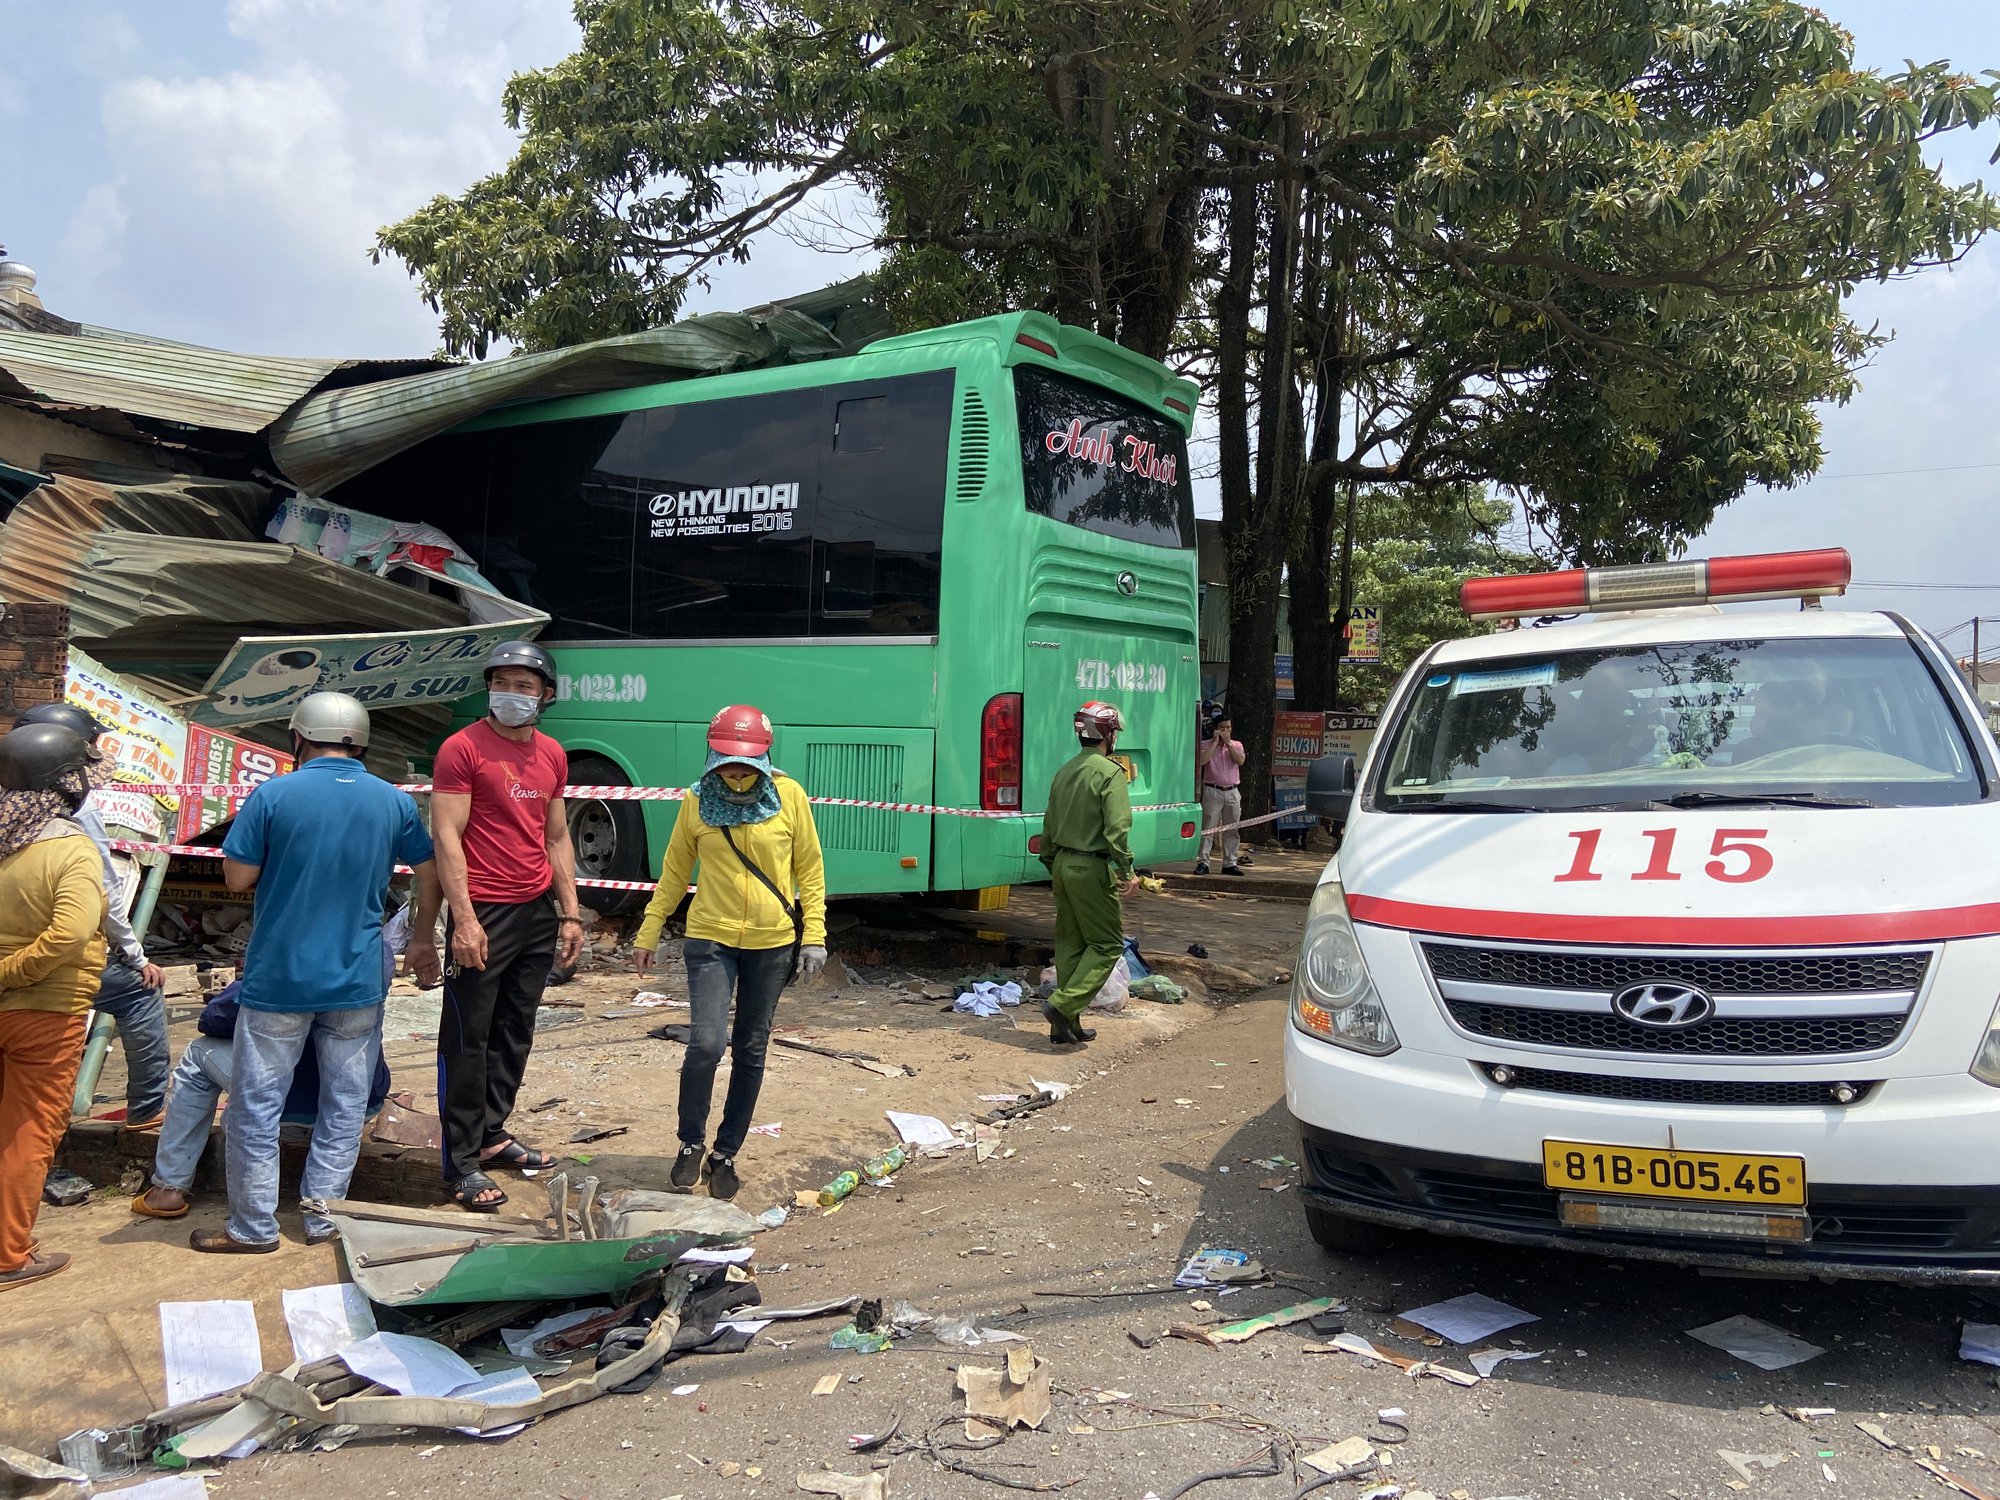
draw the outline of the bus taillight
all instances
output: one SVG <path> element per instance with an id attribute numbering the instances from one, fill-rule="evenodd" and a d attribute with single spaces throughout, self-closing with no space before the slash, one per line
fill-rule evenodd
<path id="1" fill-rule="evenodd" d="M 986 705 L 982 714 L 980 764 L 981 808 L 990 811 L 1018 811 L 1021 806 L 1023 750 L 1023 699 L 1019 692 L 995 695 Z"/>

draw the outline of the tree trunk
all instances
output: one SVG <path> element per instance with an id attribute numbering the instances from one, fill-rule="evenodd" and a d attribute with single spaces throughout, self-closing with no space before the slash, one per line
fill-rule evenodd
<path id="1" fill-rule="evenodd" d="M 1337 606 L 1333 564 L 1333 544 L 1340 488 L 1332 479 L 1316 478 L 1309 489 L 1303 522 L 1287 568 L 1294 658 L 1295 702 L 1302 708 L 1327 710 L 1335 707 L 1339 661 L 1344 643 L 1335 616 Z M 1337 414 L 1321 419 L 1321 428 L 1337 423 Z"/>

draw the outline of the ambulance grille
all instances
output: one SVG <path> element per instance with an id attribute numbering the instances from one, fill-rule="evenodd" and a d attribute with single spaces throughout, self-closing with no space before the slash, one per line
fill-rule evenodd
<path id="1" fill-rule="evenodd" d="M 1894 1047 L 1904 1034 L 1930 970 L 1935 949 L 1917 947 L 1742 951 L 1576 948 L 1425 938 L 1418 944 L 1446 1015 L 1462 1035 L 1529 1048 L 1615 1056 L 1809 1060 L 1877 1055 Z M 1713 1002 L 1706 1019 L 1677 1028 L 1641 1024 L 1620 1013 L 1614 1002 L 1622 990 L 1643 985 L 1690 986 Z"/>

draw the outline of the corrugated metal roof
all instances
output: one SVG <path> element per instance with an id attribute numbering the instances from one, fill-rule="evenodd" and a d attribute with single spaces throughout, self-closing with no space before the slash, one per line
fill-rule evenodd
<path id="1" fill-rule="evenodd" d="M 774 305 L 758 314 L 712 313 L 666 327 L 546 352 L 520 355 L 316 394 L 302 401 L 267 434 L 273 457 L 283 474 L 307 492 L 320 493 L 402 451 L 493 408 L 510 402 L 616 389 L 791 360 L 824 358 L 846 352 L 849 346 L 818 319 Z"/>
<path id="2" fill-rule="evenodd" d="M 243 433 L 260 432 L 335 375 L 374 377 L 436 366 L 436 361 L 371 361 L 246 355 L 147 338 L 102 336 L 95 330 L 87 337 L 0 331 L 0 396 L 19 400 L 110 410 L 193 426 Z"/>
<path id="3" fill-rule="evenodd" d="M 166 481 L 106 480 L 59 474 L 20 503 L 0 528 L 0 600 L 57 600 L 70 605 L 72 637 L 112 668 L 175 676 L 192 673 L 198 682 L 237 639 L 245 635 L 439 628 L 465 623 L 467 613 L 456 599 L 437 596 L 289 547 L 258 539 L 257 527 L 270 503 L 269 491 L 254 483 L 177 477 Z"/>

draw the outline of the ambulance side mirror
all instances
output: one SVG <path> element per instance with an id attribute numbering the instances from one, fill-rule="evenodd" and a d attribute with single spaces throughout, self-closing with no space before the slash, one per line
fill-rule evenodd
<path id="1" fill-rule="evenodd" d="M 1345 752 L 1321 756 L 1307 768 L 1304 809 L 1310 816 L 1342 825 L 1348 819 L 1357 782 L 1357 764 L 1354 756 Z"/>

